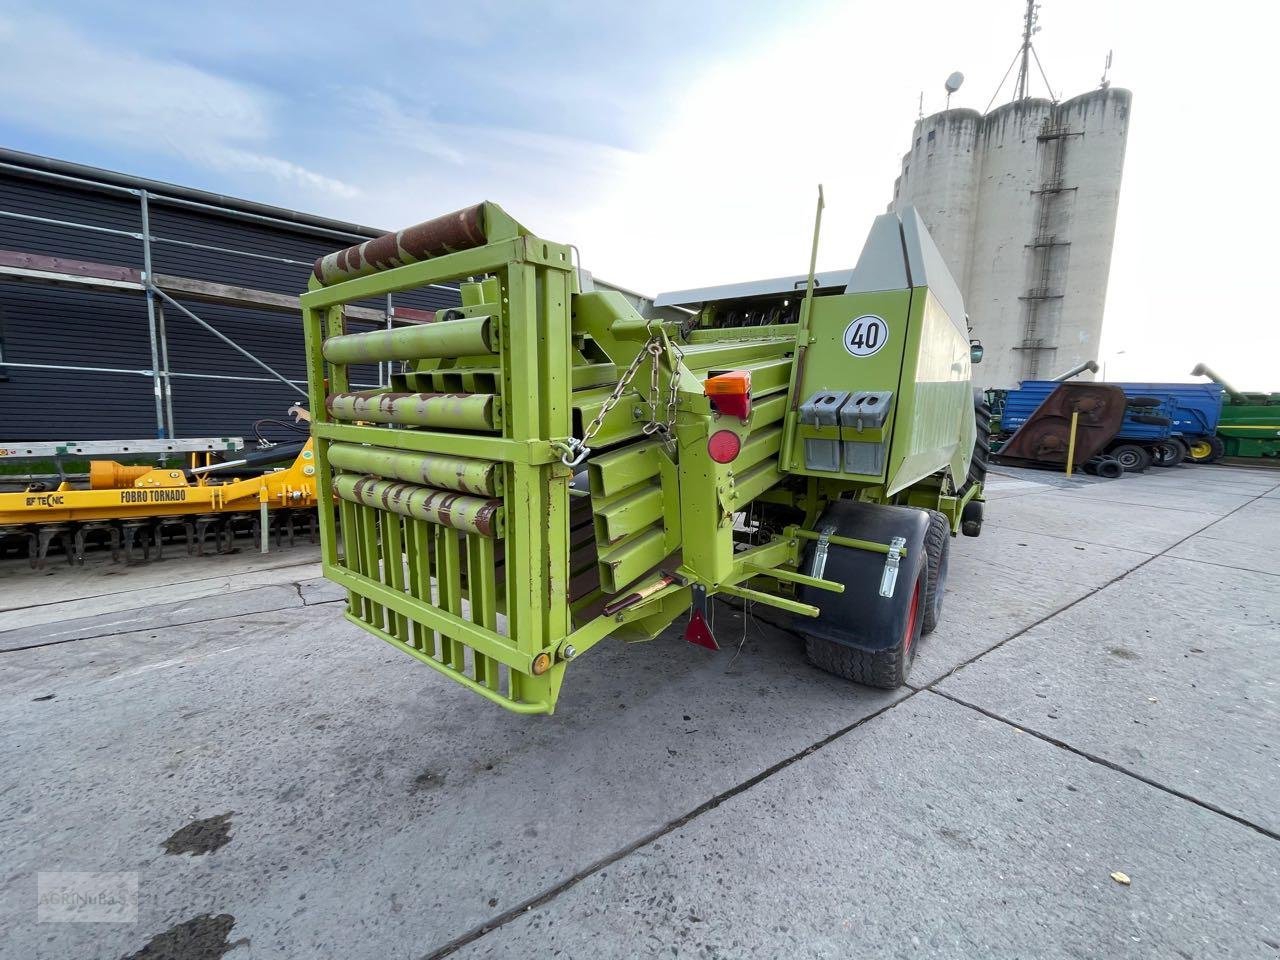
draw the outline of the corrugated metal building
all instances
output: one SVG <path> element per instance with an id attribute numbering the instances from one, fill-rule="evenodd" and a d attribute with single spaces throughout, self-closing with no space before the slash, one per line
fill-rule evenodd
<path id="1" fill-rule="evenodd" d="M 0 441 L 149 438 L 167 434 L 170 409 L 155 368 L 165 370 L 162 352 L 153 364 L 147 298 L 137 283 L 113 288 L 109 279 L 72 280 L 90 264 L 144 270 L 143 204 L 146 200 L 153 274 L 294 296 L 305 289 L 313 258 L 384 231 L 7 150 L 0 150 Z M 250 436 L 254 420 L 281 416 L 300 395 L 174 307 L 158 300 L 167 348 L 172 435 L 177 437 Z M 218 303 L 168 290 L 177 302 L 279 373 L 306 387 L 301 318 L 286 309 L 263 309 L 233 296 Z M 455 291 L 442 287 L 396 296 L 391 304 L 369 303 L 368 323 L 388 310 L 410 317 L 458 302 Z M 59 272 L 69 277 L 56 285 L 48 279 Z"/>

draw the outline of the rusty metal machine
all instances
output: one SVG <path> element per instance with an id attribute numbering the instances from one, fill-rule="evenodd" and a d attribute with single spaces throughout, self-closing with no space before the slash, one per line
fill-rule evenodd
<path id="1" fill-rule="evenodd" d="M 716 596 L 777 608 L 795 617 L 812 662 L 848 678 L 888 688 L 904 683 L 918 641 L 939 619 L 951 535 L 980 531 L 988 418 L 970 383 L 971 344 L 958 290 L 917 215 L 878 217 L 856 268 L 834 283 L 805 276 L 674 296 L 669 317 L 643 317 L 621 293 L 593 289 L 566 244 L 540 239 L 493 203 L 483 203 L 320 258 L 302 298 L 319 497 L 336 496 L 342 536 L 326 510 L 320 513 L 324 573 L 349 591 L 348 620 L 493 703 L 524 715 L 552 713 L 568 668 L 606 637 L 646 641 L 683 617 L 689 641 L 715 648 L 707 601 Z M 427 285 L 458 281 L 462 303 L 424 326 L 366 333 L 346 332 L 343 305 Z M 352 365 L 389 362 L 398 366 L 388 389 L 355 392 L 349 385 Z"/>

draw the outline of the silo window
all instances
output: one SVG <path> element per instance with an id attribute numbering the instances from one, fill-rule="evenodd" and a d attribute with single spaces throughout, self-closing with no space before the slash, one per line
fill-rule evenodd
<path id="1" fill-rule="evenodd" d="M 915 141 L 915 147 L 918 151 L 921 145 L 921 138 L 917 137 Z"/>
<path id="2" fill-rule="evenodd" d="M 934 143 L 936 136 L 936 130 L 929 130 L 927 137 L 927 142 L 930 144 Z"/>

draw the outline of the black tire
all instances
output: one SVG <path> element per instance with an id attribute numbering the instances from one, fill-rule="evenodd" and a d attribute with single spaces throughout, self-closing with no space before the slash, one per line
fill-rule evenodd
<path id="1" fill-rule="evenodd" d="M 1188 446 L 1188 460 L 1194 463 L 1215 463 L 1225 455 L 1225 445 L 1221 439 L 1216 436 L 1199 437 Z"/>
<path id="2" fill-rule="evenodd" d="M 1160 426 L 1169 426 L 1172 422 L 1170 418 L 1159 415 L 1134 413 L 1127 416 L 1135 423 Z"/>
<path id="3" fill-rule="evenodd" d="M 975 484 L 984 483 L 987 475 L 991 450 L 991 409 L 983 392 L 974 389 L 974 410 L 976 433 L 974 448 L 966 480 L 960 491 L 961 495 Z"/>
<path id="4" fill-rule="evenodd" d="M 1122 477 L 1125 470 L 1119 460 L 1111 457 L 1103 457 L 1098 460 L 1095 470 L 1097 476 L 1106 479 L 1118 479 Z"/>
<path id="5" fill-rule="evenodd" d="M 984 516 L 984 505 L 982 501 L 970 500 L 963 508 L 961 516 L 961 533 L 968 537 L 980 537 Z"/>
<path id="6" fill-rule="evenodd" d="M 1112 447 L 1108 452 L 1109 456 L 1119 461 L 1126 472 L 1143 472 L 1152 464 L 1152 454 L 1145 448 L 1137 444 L 1124 443 Z"/>
<path id="7" fill-rule="evenodd" d="M 929 634 L 935 629 L 940 619 L 949 565 L 949 549 L 951 538 L 950 524 L 946 516 L 939 511 L 929 511 L 930 522 L 925 541 L 926 563 L 926 581 L 922 604 L 922 634 Z"/>
<path id="8" fill-rule="evenodd" d="M 1187 458 L 1187 448 L 1178 438 L 1171 438 L 1153 445 L 1153 465 L 1166 468 L 1178 466 Z"/>
<path id="9" fill-rule="evenodd" d="M 1126 399 L 1126 406 L 1133 408 L 1148 408 L 1160 406 L 1163 401 L 1160 398 L 1146 395 L 1137 395 Z"/>
<path id="10" fill-rule="evenodd" d="M 905 683 L 910 671 L 922 629 L 923 618 L 920 614 L 928 572 L 925 563 L 917 566 L 916 576 L 909 601 L 915 608 L 915 615 L 909 615 L 904 633 L 894 646 L 883 650 L 866 651 L 821 638 L 805 635 L 806 658 L 816 667 L 847 680 L 880 689 L 896 689 Z"/>

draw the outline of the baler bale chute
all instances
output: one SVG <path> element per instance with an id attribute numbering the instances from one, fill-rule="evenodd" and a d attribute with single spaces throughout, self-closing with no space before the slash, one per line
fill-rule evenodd
<path id="1" fill-rule="evenodd" d="M 796 617 L 812 662 L 844 676 L 883 687 L 903 683 L 919 636 L 938 622 L 950 536 L 980 531 L 987 423 L 970 385 L 971 347 L 959 292 L 915 213 L 878 217 L 856 269 L 832 285 L 803 276 L 659 298 L 683 320 L 641 316 L 620 293 L 585 286 L 567 245 L 538 239 L 494 204 L 485 203 L 319 259 L 302 302 L 321 496 L 336 496 L 341 530 L 321 512 L 324 574 L 348 589 L 348 620 L 471 690 L 518 714 L 552 713 L 568 665 L 606 637 L 648 640 L 687 615 L 686 638 L 714 648 L 706 605 L 715 595 L 772 606 Z M 459 283 L 461 304 L 421 327 L 356 334 L 345 332 L 343 304 L 449 281 Z M 351 392 L 350 366 L 389 361 L 398 368 L 386 390 Z"/>

